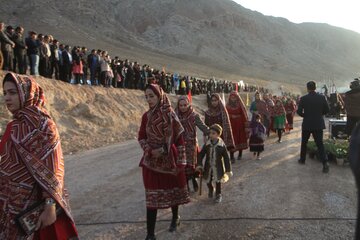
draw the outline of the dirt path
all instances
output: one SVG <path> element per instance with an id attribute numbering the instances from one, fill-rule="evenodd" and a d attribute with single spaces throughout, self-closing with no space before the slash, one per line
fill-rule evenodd
<path id="1" fill-rule="evenodd" d="M 183 222 L 177 233 L 171 234 L 167 232 L 171 215 L 169 210 L 160 210 L 156 230 L 158 240 L 185 239 L 305 239 L 313 240 L 330 239 L 352 239 L 354 232 L 356 209 L 356 192 L 355 183 L 349 167 L 341 167 L 331 164 L 330 174 L 323 174 L 321 163 L 309 158 L 305 166 L 297 164 L 300 137 L 299 118 L 296 122 L 297 130 L 284 137 L 283 143 L 279 144 L 271 137 L 266 144 L 266 150 L 261 161 L 254 160 L 247 150 L 242 160 L 233 165 L 234 176 L 223 188 L 224 201 L 217 206 L 207 198 L 207 190 L 205 184 L 203 197 L 192 193 L 192 202 L 181 208 L 180 212 Z M 138 166 L 141 155 L 140 148 L 135 140 L 124 143 L 66 157 L 66 178 L 71 197 L 72 208 L 82 239 L 144 239 L 146 234 L 144 192 L 142 183 L 141 170 Z M 84 225 L 88 223 L 108 223 L 106 224 Z M 344 218 L 351 220 L 340 220 Z"/>

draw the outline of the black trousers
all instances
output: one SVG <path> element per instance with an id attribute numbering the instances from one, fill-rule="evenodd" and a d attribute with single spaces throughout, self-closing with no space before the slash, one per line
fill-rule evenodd
<path id="1" fill-rule="evenodd" d="M 27 66 L 27 62 L 26 58 L 27 58 L 26 54 L 18 53 L 16 53 L 15 55 L 14 68 L 15 71 L 17 67 L 18 69 L 18 73 L 21 74 L 26 74 Z"/>
<path id="2" fill-rule="evenodd" d="M 2 51 L 3 57 L 3 70 L 12 71 L 13 71 L 13 63 L 14 55 L 12 51 Z"/>
<path id="3" fill-rule="evenodd" d="M 309 139 L 312 134 L 313 137 L 315 142 L 318 149 L 318 153 L 321 161 L 324 163 L 328 162 L 327 161 L 327 157 L 325 154 L 325 152 L 323 142 L 323 130 L 303 130 L 302 133 L 301 151 L 300 156 L 300 160 L 304 161 L 306 160 L 307 148 L 307 144 Z"/>

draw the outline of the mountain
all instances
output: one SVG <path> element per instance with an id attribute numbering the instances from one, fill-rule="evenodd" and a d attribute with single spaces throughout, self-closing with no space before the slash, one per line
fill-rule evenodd
<path id="1" fill-rule="evenodd" d="M 359 74 L 360 66 L 360 34 L 347 30 L 325 24 L 308 23 L 294 24 L 285 19 L 266 16 L 247 9 L 230 0 L 107 0 L 100 1 L 92 0 L 59 1 L 54 0 L 14 0 L 2 2 L 0 12 L 2 20 L 13 25 L 21 24 L 27 29 L 34 29 L 38 32 L 53 34 L 60 39 L 76 45 L 86 45 L 90 48 L 104 48 L 123 58 L 128 58 L 160 67 L 165 66 L 167 70 L 194 74 L 198 76 L 212 76 L 237 80 L 241 78 L 266 80 L 294 84 L 302 84 L 310 79 L 322 81 L 331 79 L 340 82 L 348 81 Z"/>

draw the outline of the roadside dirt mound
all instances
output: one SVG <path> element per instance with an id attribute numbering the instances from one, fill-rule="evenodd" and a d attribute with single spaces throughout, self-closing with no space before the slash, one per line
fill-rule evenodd
<path id="1" fill-rule="evenodd" d="M 62 140 L 63 149 L 66 154 L 71 154 L 75 152 L 96 148 L 136 138 L 142 115 L 148 108 L 143 92 L 138 90 L 119 89 L 74 85 L 67 84 L 56 80 L 37 77 L 37 82 L 43 87 L 47 101 L 46 107 L 50 114 L 56 122 L 59 129 Z M 1 104 L 0 109 L 0 135 L 5 131 L 6 125 L 11 119 L 11 115 L 4 106 L 3 94 L 1 94 L 0 99 Z M 198 96 L 193 98 L 195 107 L 200 111 L 205 105 L 205 96 Z M 2 82 L 5 72 L 0 71 L 0 78 L 1 82 L 0 90 L 2 93 Z M 176 96 L 171 96 L 171 100 L 175 104 L 176 100 Z"/>

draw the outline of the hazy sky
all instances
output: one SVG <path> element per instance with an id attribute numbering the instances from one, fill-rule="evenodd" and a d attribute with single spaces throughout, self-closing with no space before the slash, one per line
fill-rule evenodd
<path id="1" fill-rule="evenodd" d="M 268 15 L 287 18 L 289 20 L 296 23 L 307 22 L 313 22 L 326 23 L 359 32 L 360 34 L 360 0 L 282 0 L 234 0 L 234 1 L 247 8 L 263 13 L 264 15 Z"/>

